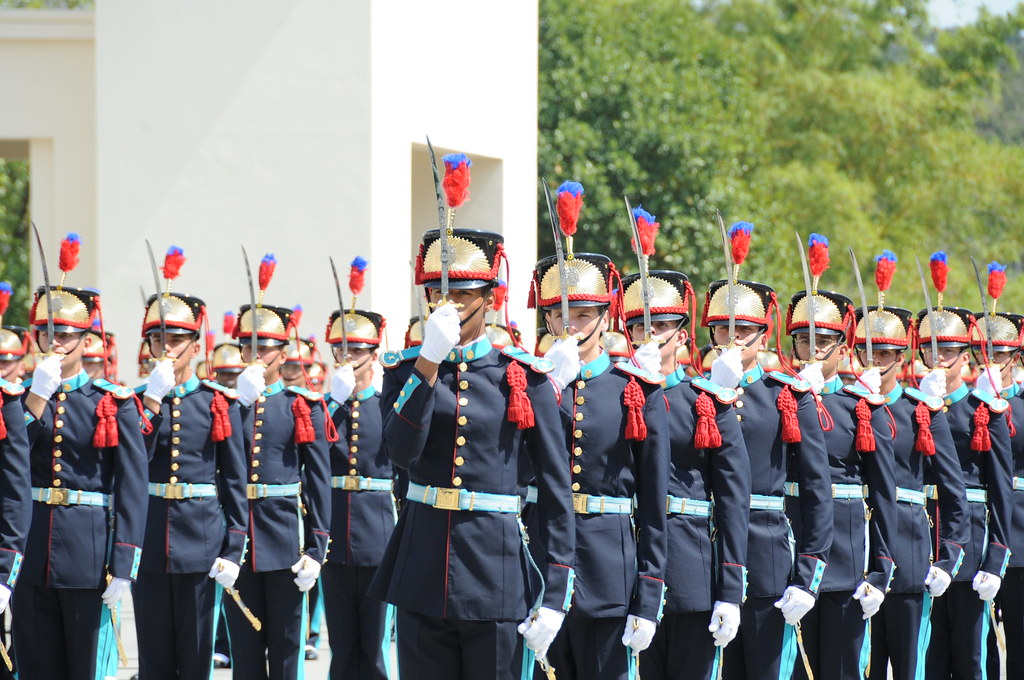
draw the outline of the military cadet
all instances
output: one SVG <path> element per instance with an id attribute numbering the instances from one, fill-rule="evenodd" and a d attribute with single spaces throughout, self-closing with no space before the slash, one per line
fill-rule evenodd
<path id="1" fill-rule="evenodd" d="M 50 355 L 38 363 L 25 400 L 31 446 L 32 522 L 16 597 L 18 614 L 14 618 L 14 642 L 19 652 L 19 677 L 29 680 L 63 678 L 88 680 L 114 674 L 114 620 L 116 607 L 136 577 L 141 558 L 146 506 L 146 457 L 140 427 L 140 408 L 130 389 L 100 379 L 90 380 L 82 367 L 83 335 L 99 312 L 99 296 L 95 291 L 63 287 L 63 275 L 59 286 L 38 290 L 30 314 L 40 348 Z M 78 236 L 71 235 L 62 243 L 60 263 L 65 275 L 77 264 Z"/>
<path id="2" fill-rule="evenodd" d="M 21 383 L 25 372 L 25 365 L 24 360 L 29 344 L 29 337 L 28 330 L 24 327 L 9 325 L 4 325 L 0 331 L 0 378 L 12 383 Z"/>
<path id="3" fill-rule="evenodd" d="M 227 608 L 232 644 L 232 666 L 237 677 L 279 679 L 300 677 L 307 616 L 305 595 L 318 578 L 327 547 L 330 506 L 330 475 L 322 395 L 296 386 L 285 388 L 280 370 L 285 358 L 285 345 L 294 332 L 291 309 L 261 303 L 277 262 L 268 254 L 260 265 L 260 292 L 256 307 L 242 305 L 234 333 L 241 343 L 243 361 L 252 362 L 239 376 L 237 388 L 242 410 L 249 483 L 247 487 L 249 523 L 248 557 L 235 585 L 245 603 L 264 626 L 257 632 L 237 606 Z"/>
<path id="4" fill-rule="evenodd" d="M 138 373 L 140 378 L 147 379 L 151 372 L 155 362 L 149 347 L 148 339 L 143 338 L 137 357 Z"/>
<path id="5" fill-rule="evenodd" d="M 232 339 L 237 318 L 232 310 L 224 313 L 222 329 L 228 340 L 215 345 L 211 355 L 210 370 L 213 379 L 225 387 L 234 388 L 237 383 L 238 377 L 246 366 L 241 356 L 241 352 L 238 343 Z"/>
<path id="6" fill-rule="evenodd" d="M 750 463 L 752 486 L 748 542 L 749 585 L 737 642 L 729 646 L 724 654 L 725 676 L 732 678 L 790 678 L 797 654 L 800 619 L 814 607 L 824 574 L 833 532 L 833 518 L 829 470 L 823 435 L 810 384 L 783 372 L 765 372 L 758 360 L 759 353 L 767 348 L 770 319 L 777 304 L 774 290 L 765 284 L 737 279 L 736 271 L 745 258 L 753 225 L 742 221 L 731 226 L 732 281 L 720 280 L 710 283 L 704 307 L 702 325 L 710 326 L 712 343 L 719 348 L 719 356 L 711 363 L 711 381 L 724 387 L 736 387 L 739 397 L 734 405 L 735 416 L 740 423 Z M 799 489 L 800 532 L 793 533 L 785 514 L 787 467 L 791 467 Z M 735 338 L 730 338 L 730 320 L 735 320 Z"/>
<path id="7" fill-rule="evenodd" d="M 83 367 L 90 379 L 104 379 L 108 377 L 107 358 L 107 350 L 104 343 L 102 332 L 99 327 L 98 320 L 95 320 L 91 329 L 84 334 L 83 341 L 85 348 L 82 357 Z"/>
<path id="8" fill-rule="evenodd" d="M 964 383 L 962 370 L 967 361 L 971 330 L 976 318 L 966 309 L 941 305 L 947 274 L 946 254 L 940 251 L 931 257 L 932 278 L 939 295 L 936 307 L 918 312 L 918 345 L 924 362 L 935 376 L 945 374 L 945 407 L 965 484 L 968 512 L 968 538 L 964 548 L 963 566 L 955 576 L 945 595 L 934 603 L 931 616 L 932 628 L 926 671 L 929 678 L 986 678 L 986 641 L 991 623 L 992 601 L 998 591 L 1010 557 L 1009 541 L 1012 506 L 1012 465 L 1005 400 L 999 397 L 1000 380 L 997 370 L 989 370 L 978 379 L 984 384 L 971 391 Z M 935 526 L 945 521 L 932 499 L 928 509 Z M 933 338 L 937 347 L 934 357 L 930 348 Z M 926 483 L 936 483 L 926 476 Z"/>
<path id="9" fill-rule="evenodd" d="M 195 375 L 190 364 L 201 354 L 200 337 L 206 309 L 201 299 L 169 291 L 148 298 L 142 330 L 157 361 L 142 395 L 153 431 L 145 437 L 149 455 L 149 509 L 140 575 L 134 590 L 141 676 L 147 680 L 208 677 L 211 671 L 215 627 L 220 607 L 221 587 L 233 587 L 244 556 L 248 518 L 246 496 L 246 460 L 243 452 L 241 415 L 234 391 Z M 169 263 L 181 251 L 172 248 L 162 269 L 169 282 L 178 275 Z M 163 322 L 158 308 L 163 305 Z"/>
<path id="10" fill-rule="evenodd" d="M 396 606 L 398 658 L 403 680 L 518 678 L 533 667 L 532 656 L 517 644 L 517 624 L 529 613 L 523 627 L 526 643 L 542 657 L 569 607 L 574 581 L 573 561 L 574 537 L 566 451 L 554 393 L 546 376 L 552 365 L 515 347 L 495 351 L 485 333 L 485 311 L 493 302 L 493 289 L 503 255 L 502 235 L 485 231 L 455 228 L 446 238 L 450 265 L 442 272 L 440 231 L 426 231 L 417 261 L 416 280 L 424 285 L 434 310 L 424 324 L 422 345 L 382 355 L 385 372 L 382 394 L 383 450 L 395 465 L 408 469 L 408 493 L 369 594 Z M 533 505 L 547 531 L 536 537 L 543 560 L 532 562 L 518 518 L 525 491 L 518 482 L 519 470 L 529 463 L 536 472 L 539 500 Z M 531 585 L 531 572 L 544 586 L 537 592 Z M 457 170 L 467 163 L 446 160 L 446 166 Z"/>
<path id="11" fill-rule="evenodd" d="M 869 667 L 870 636 L 868 620 L 879 610 L 896 568 L 889 547 L 897 536 L 896 488 L 891 435 L 884 397 L 879 390 L 879 369 L 868 368 L 854 384 L 845 386 L 838 374 L 839 362 L 848 355 L 847 336 L 853 317 L 852 300 L 838 292 L 817 289 L 820 277 L 829 264 L 828 239 L 818 234 L 811 234 L 807 253 L 811 288 L 794 294 L 787 309 L 786 328 L 793 341 L 793 354 L 803 365 L 800 375 L 820 397 L 822 416 L 830 426 L 824 429 L 833 501 L 833 539 L 816 606 L 802 618 L 803 640 L 814 679 L 862 679 Z M 787 483 L 786 494 L 795 500 L 786 507 L 797 534 L 801 532 L 799 483 Z M 808 677 L 804 663 L 796 663 L 796 677 Z M 809 324 L 814 321 L 813 343 Z"/>
<path id="12" fill-rule="evenodd" d="M 702 378 L 691 380 L 677 360 L 679 348 L 687 343 L 693 292 L 685 275 L 674 271 L 653 270 L 649 272 L 651 335 L 659 347 L 659 366 L 649 366 L 666 376 L 665 395 L 668 406 L 668 427 L 671 448 L 666 502 L 668 546 L 666 574 L 667 597 L 664 617 L 649 648 L 639 655 L 645 680 L 675 678 L 685 669 L 687 677 L 713 680 L 721 663 L 721 649 L 736 635 L 746 588 L 746 553 L 750 489 L 749 463 L 741 432 L 731 407 L 736 397 L 735 391 L 716 386 Z M 625 322 L 637 346 L 644 340 L 642 289 L 639 274 L 623 277 Z"/>
<path id="13" fill-rule="evenodd" d="M 285 361 L 281 369 L 281 377 L 286 387 L 295 386 L 308 389 L 312 387 L 308 378 L 308 372 L 314 362 L 315 343 L 303 338 L 297 337 L 290 339 L 286 347 Z"/>

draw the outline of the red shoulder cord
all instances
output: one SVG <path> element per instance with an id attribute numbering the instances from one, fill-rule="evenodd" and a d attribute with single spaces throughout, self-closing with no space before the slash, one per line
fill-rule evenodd
<path id="1" fill-rule="evenodd" d="M 312 443 L 315 439 L 315 431 L 312 424 L 311 417 L 311 410 L 305 399 L 302 395 L 296 395 L 292 404 L 292 410 L 294 418 L 294 443 L 300 444 Z"/>
<path id="2" fill-rule="evenodd" d="M 917 435 L 915 441 L 915 449 L 925 456 L 933 456 L 936 452 L 933 435 L 930 430 L 931 420 L 931 413 L 924 402 L 918 402 L 914 412 L 914 419 L 918 426 Z"/>
<path id="3" fill-rule="evenodd" d="M 210 409 L 212 415 L 211 428 L 211 440 L 215 442 L 224 441 L 232 436 L 232 429 L 229 414 L 229 404 L 225 396 L 220 391 L 215 391 L 211 402 Z"/>
<path id="4" fill-rule="evenodd" d="M 97 423 L 93 438 L 93 446 L 97 448 L 117 447 L 119 442 L 116 417 L 118 406 L 112 393 L 106 392 L 99 402 L 96 409 Z"/>
<path id="5" fill-rule="evenodd" d="M 702 390 L 698 396 L 696 402 L 697 421 L 694 438 L 694 448 L 699 449 L 716 448 L 722 446 L 722 437 L 716 421 L 717 412 L 712 397 Z"/>
<path id="6" fill-rule="evenodd" d="M 863 453 L 876 451 L 876 443 L 871 421 L 872 414 L 870 406 L 865 398 L 860 398 L 857 403 L 855 410 L 857 419 L 857 423 L 855 439 L 855 446 L 857 451 Z"/>
<path id="7" fill-rule="evenodd" d="M 643 408 L 646 401 L 643 389 L 631 374 L 624 391 L 623 402 L 627 409 L 627 420 L 625 432 L 625 438 L 643 442 L 647 435 L 647 429 L 643 414 Z"/>
<path id="8" fill-rule="evenodd" d="M 971 440 L 971 450 L 980 452 L 991 450 L 991 439 L 989 429 L 989 424 L 991 416 L 989 408 L 984 402 L 976 409 L 973 417 L 974 429 Z"/>

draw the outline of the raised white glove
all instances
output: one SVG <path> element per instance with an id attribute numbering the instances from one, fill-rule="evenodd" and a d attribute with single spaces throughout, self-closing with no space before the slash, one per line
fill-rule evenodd
<path id="1" fill-rule="evenodd" d="M 320 563 L 304 554 L 291 568 L 292 572 L 296 574 L 294 581 L 298 588 L 302 592 L 307 592 L 312 588 L 320 574 L 321 568 Z"/>
<path id="2" fill-rule="evenodd" d="M 981 600 L 988 602 L 995 598 L 1000 588 L 1002 579 L 998 576 L 984 571 L 978 571 L 973 579 L 972 588 L 979 593 L 978 595 Z"/>
<path id="3" fill-rule="evenodd" d="M 881 377 L 880 370 L 876 367 L 872 367 L 863 371 L 859 380 L 872 394 L 880 394 L 881 382 Z"/>
<path id="4" fill-rule="evenodd" d="M 737 387 L 743 374 L 742 357 L 742 347 L 731 347 L 723 351 L 712 363 L 710 381 L 722 387 L 731 388 Z"/>
<path id="5" fill-rule="evenodd" d="M 632 615 L 628 615 L 622 639 L 623 644 L 631 648 L 633 656 L 637 656 L 648 647 L 653 639 L 657 627 L 656 623 L 647 619 Z"/>
<path id="6" fill-rule="evenodd" d="M 5 585 L 0 584 L 0 613 L 3 613 L 6 609 L 9 603 L 12 593 L 11 588 Z"/>
<path id="7" fill-rule="evenodd" d="M 812 362 L 805 365 L 799 373 L 799 377 L 810 384 L 815 394 L 820 394 L 825 384 L 825 380 L 823 376 L 820 362 Z"/>
<path id="8" fill-rule="evenodd" d="M 129 592 L 131 583 L 128 579 L 113 577 L 101 596 L 103 603 L 113 610 L 127 592 Z"/>
<path id="9" fill-rule="evenodd" d="M 946 372 L 942 369 L 934 369 L 926 374 L 922 379 L 920 383 L 920 390 L 929 396 L 943 398 L 946 393 Z"/>
<path id="10" fill-rule="evenodd" d="M 337 367 L 331 377 L 330 389 L 330 393 L 333 400 L 338 403 L 344 403 L 354 391 L 356 381 L 352 364 L 347 364 Z"/>
<path id="11" fill-rule="evenodd" d="M 247 366 L 238 377 L 236 388 L 239 402 L 246 407 L 251 406 L 259 397 L 266 388 L 265 375 L 265 367 L 259 364 Z"/>
<path id="12" fill-rule="evenodd" d="M 540 607 L 535 615 L 528 616 L 516 629 L 523 635 L 526 645 L 535 652 L 537 657 L 546 658 L 548 649 L 559 630 L 565 618 L 565 613 L 548 607 Z"/>
<path id="13" fill-rule="evenodd" d="M 866 620 L 875 615 L 880 608 L 884 600 L 885 596 L 881 589 L 873 587 L 865 581 L 860 584 L 854 592 L 852 596 L 854 600 L 859 600 L 863 611 L 862 618 Z"/>
<path id="14" fill-rule="evenodd" d="M 561 393 L 580 372 L 580 363 L 578 341 L 571 337 L 566 339 L 556 339 L 545 355 L 546 358 L 552 361 L 554 368 L 548 375 L 553 382 Z"/>
<path id="15" fill-rule="evenodd" d="M 781 599 L 774 603 L 775 607 L 780 609 L 787 623 L 791 625 L 795 625 L 812 609 L 815 604 L 815 599 L 812 595 L 797 587 L 788 585 Z"/>
<path id="16" fill-rule="evenodd" d="M 975 387 L 981 391 L 986 392 L 992 396 L 998 397 L 1002 388 L 1002 379 L 1000 369 L 996 366 L 989 366 L 978 376 Z"/>
<path id="17" fill-rule="evenodd" d="M 650 373 L 656 374 L 660 374 L 662 361 L 660 347 L 657 342 L 653 341 L 648 343 L 643 343 L 635 352 L 635 361 L 640 368 Z"/>
<path id="18" fill-rule="evenodd" d="M 951 575 L 947 572 L 939 567 L 931 566 L 923 584 L 927 586 L 932 597 L 939 597 L 943 595 L 951 583 L 952 579 Z"/>
<path id="19" fill-rule="evenodd" d="M 214 578 L 217 583 L 225 588 L 232 588 L 240 572 L 240 566 L 234 562 L 218 557 L 214 562 L 208 575 L 210 578 Z"/>
<path id="20" fill-rule="evenodd" d="M 719 601 L 715 601 L 713 608 L 711 620 L 708 630 L 713 634 L 715 647 L 724 647 L 732 641 L 737 634 L 740 621 L 740 609 L 737 604 Z"/>
<path id="21" fill-rule="evenodd" d="M 61 355 L 56 354 L 45 358 L 35 366 L 32 376 L 32 383 L 29 392 L 38 396 L 45 400 L 49 400 L 60 385 L 62 374 Z"/>
<path id="22" fill-rule="evenodd" d="M 157 360 L 151 372 L 143 396 L 159 402 L 172 390 L 175 384 L 175 377 L 173 363 L 171 360 Z"/>
<path id="23" fill-rule="evenodd" d="M 452 304 L 445 304 L 437 308 L 428 318 L 424 328 L 424 335 L 419 355 L 430 362 L 440 364 L 459 341 L 461 336 L 460 319 L 457 308 Z"/>

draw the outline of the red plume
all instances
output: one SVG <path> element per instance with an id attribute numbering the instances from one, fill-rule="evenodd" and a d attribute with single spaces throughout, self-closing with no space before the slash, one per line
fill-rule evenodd
<path id="1" fill-rule="evenodd" d="M 1002 293 L 1006 282 L 1005 265 L 1001 265 L 997 262 L 993 261 L 988 266 L 989 277 L 988 278 L 988 294 L 994 301 L 998 299 Z"/>
<path id="2" fill-rule="evenodd" d="M 185 260 L 182 249 L 176 246 L 171 246 L 165 256 L 165 260 L 162 269 L 164 278 L 168 280 L 173 280 L 177 278 L 179 274 L 181 266 L 184 264 Z"/>
<path id="3" fill-rule="evenodd" d="M 884 292 L 890 288 L 896 267 L 897 259 L 896 255 L 888 250 L 883 250 L 882 254 L 876 257 L 876 264 L 875 279 L 878 290 Z"/>
<path id="4" fill-rule="evenodd" d="M 561 184 L 557 192 L 556 212 L 558 216 L 560 228 L 565 236 L 572 237 L 576 231 L 585 190 L 580 182 L 566 181 Z"/>
<path id="5" fill-rule="evenodd" d="M 12 288 L 9 282 L 0 282 L 0 317 L 2 317 L 6 312 L 9 306 L 9 301 L 12 294 Z"/>
<path id="6" fill-rule="evenodd" d="M 353 296 L 358 296 L 362 291 L 364 287 L 364 281 L 365 273 L 368 263 L 364 258 L 358 256 L 352 261 L 349 276 L 349 288 Z"/>
<path id="7" fill-rule="evenodd" d="M 79 255 L 81 243 L 78 235 L 74 233 L 69 233 L 65 239 L 61 243 L 59 259 L 59 268 L 65 273 L 73 270 L 79 263 Z"/>
<path id="8" fill-rule="evenodd" d="M 813 277 L 820 277 L 829 266 L 830 261 L 829 242 L 827 238 L 819 234 L 812 233 L 809 238 L 808 260 L 810 272 Z"/>
<path id="9" fill-rule="evenodd" d="M 652 214 L 644 210 L 641 205 L 633 209 L 633 215 L 636 222 L 640 240 L 640 252 L 642 255 L 649 256 L 654 254 L 655 250 L 654 244 L 656 235 L 660 225 Z M 632 246 L 635 252 L 637 249 L 637 245 L 634 238 L 632 242 Z"/>
<path id="10" fill-rule="evenodd" d="M 932 281 L 936 289 L 939 293 L 943 293 L 946 288 L 948 271 L 947 256 L 944 251 L 936 251 L 930 258 L 930 265 Z"/>
<path id="11" fill-rule="evenodd" d="M 268 254 L 262 259 L 259 270 L 258 278 L 259 290 L 265 291 L 271 280 L 276 267 L 276 259 L 273 254 Z"/>
<path id="12" fill-rule="evenodd" d="M 458 208 L 464 203 L 468 196 L 468 188 L 470 181 L 470 170 L 471 162 L 465 154 L 450 154 L 443 157 L 443 161 L 445 165 L 445 174 L 442 184 L 446 194 L 447 204 L 450 208 Z"/>
<path id="13" fill-rule="evenodd" d="M 500 311 L 504 305 L 506 300 L 508 288 L 507 284 L 503 281 L 499 281 L 497 286 L 494 290 L 495 298 L 492 308 L 495 311 Z"/>
<path id="14" fill-rule="evenodd" d="M 235 314 L 231 311 L 228 311 L 224 313 L 222 329 L 223 333 L 229 336 L 231 336 L 234 330 L 236 322 Z"/>
<path id="15" fill-rule="evenodd" d="M 302 317 L 303 309 L 301 305 L 297 304 L 292 310 L 292 314 L 290 320 L 290 326 L 298 327 Z"/>
<path id="16" fill-rule="evenodd" d="M 754 225 L 748 222 L 737 222 L 731 226 L 728 233 L 731 243 L 733 260 L 735 265 L 740 265 L 744 262 L 749 250 L 751 236 Z"/>

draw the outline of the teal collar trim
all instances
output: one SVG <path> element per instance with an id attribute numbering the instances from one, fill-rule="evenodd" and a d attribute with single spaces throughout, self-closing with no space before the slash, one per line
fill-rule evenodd
<path id="1" fill-rule="evenodd" d="M 764 369 L 760 364 L 756 364 L 755 367 L 744 373 L 740 381 L 740 386 L 750 385 L 759 380 L 764 376 Z"/>
<path id="2" fill-rule="evenodd" d="M 686 375 L 685 371 L 682 367 L 678 367 L 675 371 L 665 377 L 665 385 L 664 389 L 667 390 L 672 388 L 680 384 L 686 379 Z"/>
<path id="3" fill-rule="evenodd" d="M 279 380 L 272 384 L 267 386 L 263 392 L 263 396 L 271 396 L 278 393 L 282 392 L 285 388 L 283 380 Z"/>
<path id="4" fill-rule="evenodd" d="M 376 394 L 375 387 L 372 385 L 363 390 L 355 393 L 349 397 L 347 401 L 364 401 L 370 398 Z"/>
<path id="5" fill-rule="evenodd" d="M 1021 393 L 1021 384 L 1014 382 L 1011 386 L 1001 391 L 1000 396 L 1004 399 L 1008 399 L 1016 396 Z"/>
<path id="6" fill-rule="evenodd" d="M 967 396 L 971 392 L 967 385 L 962 383 L 958 388 L 944 398 L 944 402 L 947 406 L 958 402 Z"/>
<path id="7" fill-rule="evenodd" d="M 825 382 L 821 392 L 823 394 L 832 394 L 841 391 L 844 386 L 841 378 L 837 375 Z"/>
<path id="8" fill-rule="evenodd" d="M 592 361 L 581 366 L 579 375 L 583 380 L 588 380 L 603 374 L 611 365 L 610 357 L 606 352 L 602 351 L 600 355 Z"/>
<path id="9" fill-rule="evenodd" d="M 456 347 L 451 350 L 446 357 L 446 361 L 453 362 L 469 362 L 486 356 L 493 348 L 492 344 L 487 336 L 483 336 L 469 345 Z"/>
<path id="10" fill-rule="evenodd" d="M 70 392 L 78 389 L 91 381 L 84 369 L 75 376 L 69 379 L 63 379 L 60 388 L 62 392 Z"/>
<path id="11" fill-rule="evenodd" d="M 175 386 L 172 391 L 173 396 L 180 397 L 184 396 L 196 390 L 200 386 L 201 382 L 197 376 L 194 374 L 183 384 Z"/>
<path id="12" fill-rule="evenodd" d="M 897 383 L 896 387 L 890 392 L 885 395 L 885 399 L 887 404 L 891 404 L 896 402 L 903 394 L 903 390 L 902 386 Z"/>

